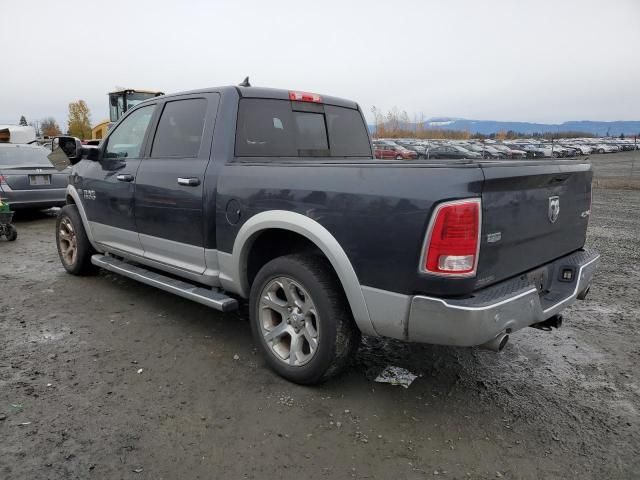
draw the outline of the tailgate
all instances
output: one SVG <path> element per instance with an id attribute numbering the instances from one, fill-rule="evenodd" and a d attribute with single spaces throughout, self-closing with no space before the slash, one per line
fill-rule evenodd
<path id="1" fill-rule="evenodd" d="M 518 164 L 513 162 L 482 164 L 485 180 L 482 196 L 482 238 L 476 287 L 481 287 L 530 270 L 583 247 L 590 213 L 592 172 L 590 164 L 574 162 L 560 162 L 548 160 L 535 163 Z"/>
<path id="2" fill-rule="evenodd" d="M 66 188 L 68 181 L 68 172 L 58 172 L 55 168 L 28 168 L 0 169 L 0 173 L 4 178 L 8 186 L 13 190 L 27 190 L 50 189 L 55 189 Z"/>

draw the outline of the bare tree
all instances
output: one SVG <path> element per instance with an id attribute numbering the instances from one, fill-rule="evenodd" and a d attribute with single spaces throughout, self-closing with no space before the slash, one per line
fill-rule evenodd
<path id="1" fill-rule="evenodd" d="M 41 135 L 41 129 L 40 122 L 36 120 L 35 121 L 29 122 L 29 124 L 28 125 L 33 127 L 34 128 L 36 137 L 40 137 Z"/>
<path id="2" fill-rule="evenodd" d="M 48 117 L 43 119 L 41 123 L 41 131 L 44 136 L 55 137 L 53 136 L 61 135 L 62 133 L 56 120 L 52 117 Z"/>

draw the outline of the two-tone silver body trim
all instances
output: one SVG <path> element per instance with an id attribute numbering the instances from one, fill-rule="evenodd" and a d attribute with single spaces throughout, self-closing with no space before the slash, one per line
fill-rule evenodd
<path id="1" fill-rule="evenodd" d="M 153 242 L 163 248 L 164 252 L 146 255 L 144 250 L 133 250 L 118 240 L 122 234 L 130 241 L 130 236 L 139 234 L 89 221 L 77 191 L 73 186 L 69 184 L 67 191 L 77 205 L 88 237 L 93 247 L 99 252 L 108 253 L 212 287 L 220 287 L 247 299 L 249 295 L 249 286 L 246 269 L 248 255 L 254 240 L 262 231 L 273 228 L 289 230 L 308 238 L 324 253 L 339 277 L 356 322 L 362 332 L 371 335 L 378 335 L 372 324 L 359 280 L 346 254 L 335 238 L 319 223 L 306 216 L 293 212 L 277 210 L 263 212 L 253 216 L 242 226 L 235 239 L 233 250 L 231 254 L 212 249 L 204 249 L 204 270 L 201 274 L 196 262 L 176 262 L 176 248 L 192 259 L 200 255 L 193 250 L 198 248 L 154 237 L 145 236 L 143 243 Z M 106 231 L 112 241 L 105 243 L 102 237 Z M 94 233 L 94 228 L 101 234 L 97 239 Z M 182 251 L 183 246 L 190 251 Z"/>
<path id="2" fill-rule="evenodd" d="M 357 275 L 346 254 L 338 242 L 329 231 L 313 219 L 298 213 L 280 210 L 272 210 L 259 213 L 248 219 L 240 229 L 235 239 L 232 254 L 219 252 L 218 256 L 220 272 L 220 282 L 224 289 L 235 293 L 246 298 L 249 294 L 249 283 L 246 269 L 248 256 L 254 241 L 261 232 L 270 229 L 283 229 L 297 233 L 305 237 L 315 244 L 324 254 L 336 272 L 344 290 L 355 320 L 358 326 L 363 333 L 370 335 L 377 335 L 370 318 L 365 299 Z"/>
<path id="3" fill-rule="evenodd" d="M 417 342 L 463 346 L 472 346 L 484 344 L 502 333 L 512 333 L 523 328 L 543 321 L 561 312 L 563 308 L 574 302 L 584 292 L 589 288 L 600 256 L 595 254 L 588 261 L 579 266 L 574 288 L 565 294 L 561 300 L 545 308 L 541 297 L 536 288 L 529 288 L 488 304 L 478 305 L 462 305 L 443 299 L 425 296 L 413 296 L 408 321 L 407 340 Z"/>
<path id="4" fill-rule="evenodd" d="M 575 285 L 563 295 L 561 299 L 548 306 L 544 305 L 538 290 L 531 284 L 523 284 L 514 288 L 512 293 L 503 293 L 510 291 L 506 286 L 508 281 L 487 288 L 484 295 L 466 301 L 445 299 L 421 295 L 404 295 L 368 287 L 362 287 L 373 324 L 379 334 L 395 338 L 422 343 L 462 346 L 471 346 L 482 345 L 502 333 L 512 333 L 527 326 L 541 322 L 559 313 L 589 289 L 595 271 L 600 257 L 596 254 L 585 252 L 584 256 L 589 258 L 578 266 Z M 495 292 L 495 300 L 486 301 L 486 292 Z M 565 259 L 561 258 L 552 263 L 562 265 Z"/>
<path id="5" fill-rule="evenodd" d="M 145 255 L 144 248 L 131 248 L 132 242 L 139 238 L 139 234 L 107 225 L 89 221 L 79 194 L 73 185 L 68 185 L 67 193 L 73 200 L 79 212 L 88 239 L 95 250 L 102 253 L 109 253 L 143 265 L 213 287 L 219 287 L 218 251 L 213 249 L 209 250 L 156 237 L 146 236 L 145 240 L 157 244 L 165 250 L 166 255 L 156 252 L 151 258 Z M 180 256 L 187 258 L 194 258 L 194 248 L 199 251 L 196 255 L 200 259 L 200 252 L 204 252 L 203 256 L 204 268 L 197 261 L 189 262 L 177 262 L 172 252 L 182 252 Z"/>

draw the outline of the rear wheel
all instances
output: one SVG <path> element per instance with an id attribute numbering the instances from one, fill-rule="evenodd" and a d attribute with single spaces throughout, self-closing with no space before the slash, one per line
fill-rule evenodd
<path id="1" fill-rule="evenodd" d="M 353 320 L 348 303 L 334 273 L 326 260 L 320 256 L 295 254 L 276 258 L 265 265 L 258 273 L 251 288 L 250 301 L 251 328 L 256 343 L 270 367 L 281 376 L 291 381 L 302 384 L 312 384 L 319 383 L 337 374 L 346 366 L 359 345 L 360 333 Z"/>
<path id="2" fill-rule="evenodd" d="M 400 155 L 398 155 L 394 158 L 397 160 L 401 160 L 404 158 Z"/>
<path id="3" fill-rule="evenodd" d="M 89 241 L 85 231 L 76 205 L 71 204 L 65 206 L 59 211 L 56 223 L 56 242 L 61 263 L 68 272 L 75 275 L 87 275 L 96 273 L 99 269 L 91 263 L 91 257 L 95 252 Z"/>

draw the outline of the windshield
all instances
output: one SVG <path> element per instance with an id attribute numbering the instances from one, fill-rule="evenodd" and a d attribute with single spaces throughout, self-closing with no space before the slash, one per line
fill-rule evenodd
<path id="1" fill-rule="evenodd" d="M 0 167 L 24 167 L 53 168 L 47 157 L 49 152 L 45 149 L 36 147 L 6 146 L 4 147 L 0 147 Z"/>

